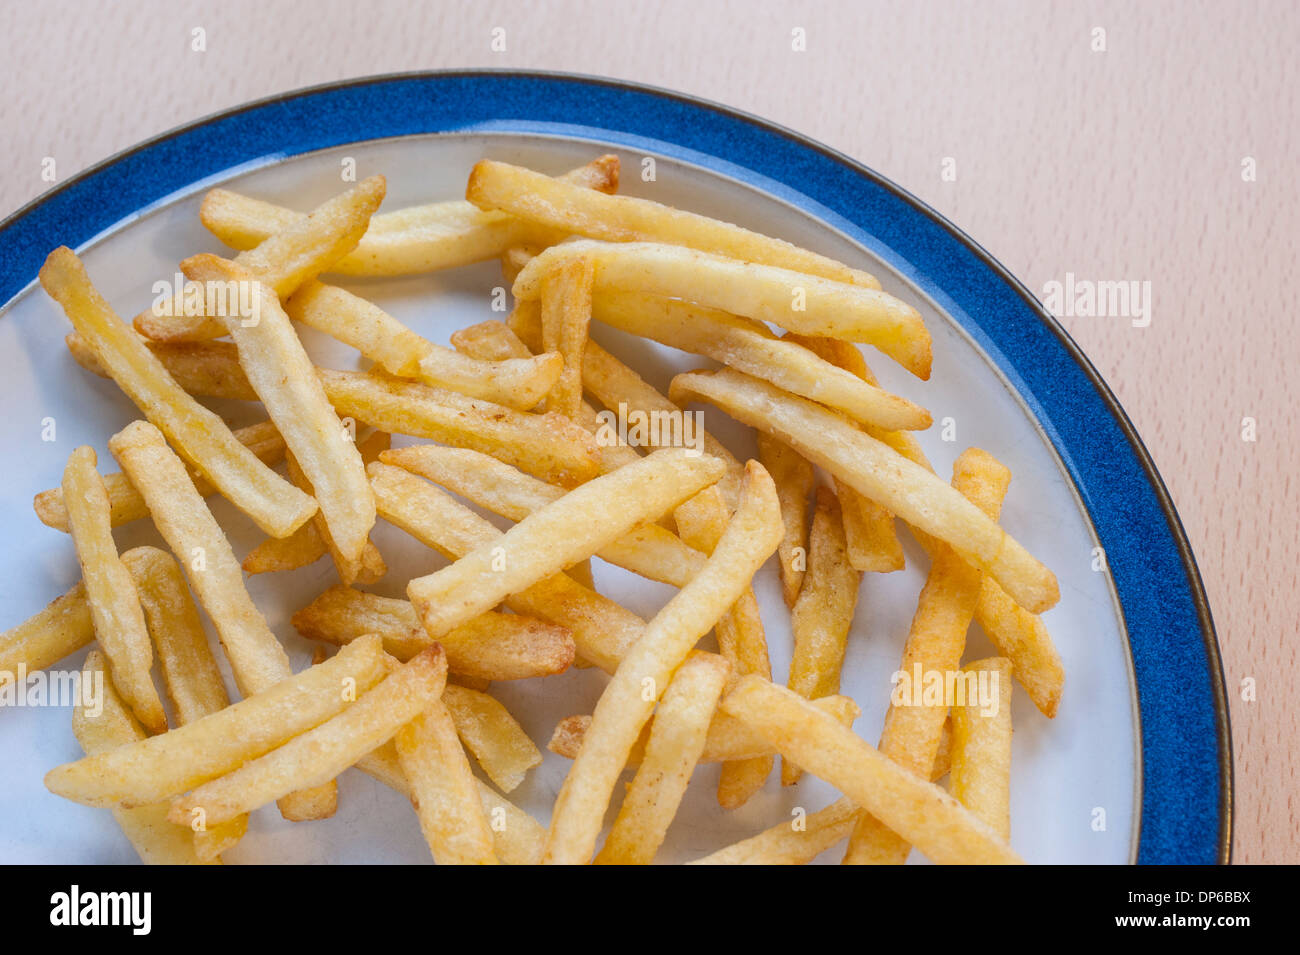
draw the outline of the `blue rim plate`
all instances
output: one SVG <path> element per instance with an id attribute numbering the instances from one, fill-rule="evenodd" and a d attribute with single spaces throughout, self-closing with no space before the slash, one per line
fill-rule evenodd
<path id="1" fill-rule="evenodd" d="M 460 71 L 390 75 L 321 86 L 262 100 L 178 128 L 100 163 L 34 201 L 0 224 L 0 303 L 8 303 L 32 282 L 48 250 L 61 243 L 75 247 L 181 190 L 236 167 L 355 142 L 416 134 L 504 129 L 606 136 L 630 146 L 642 142 L 736 178 L 785 186 L 790 201 L 829 215 L 938 303 L 982 346 L 1033 413 L 1070 475 L 1104 549 L 1128 636 L 1141 720 L 1141 803 L 1138 863 L 1227 863 L 1231 858 L 1232 762 L 1226 689 L 1211 614 L 1189 543 L 1163 482 L 1128 418 L 1097 372 L 1055 319 L 989 254 L 935 211 L 868 168 L 791 131 L 725 107 L 659 89 L 572 74 Z"/>

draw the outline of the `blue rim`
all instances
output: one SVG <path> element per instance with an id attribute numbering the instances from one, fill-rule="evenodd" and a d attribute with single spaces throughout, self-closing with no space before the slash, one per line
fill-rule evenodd
<path id="1" fill-rule="evenodd" d="M 264 100 L 181 127 L 110 159 L 58 187 L 0 223 L 0 302 L 7 303 L 31 282 L 49 250 L 60 244 L 79 247 L 115 223 L 199 181 L 245 163 L 385 137 L 489 129 L 559 132 L 631 144 L 635 141 L 745 179 L 747 174 L 816 202 L 838 227 L 888 260 L 973 334 L 1035 413 L 1075 482 L 1106 554 L 1129 636 L 1141 717 L 1142 785 L 1138 863 L 1212 864 L 1230 861 L 1232 825 L 1232 761 L 1225 685 L 1209 607 L 1184 530 L 1149 455 L 1111 392 L 1068 335 L 1021 284 L 966 235 L 918 200 L 864 166 L 788 130 L 722 106 L 643 86 L 563 74 L 466 71 L 391 75 L 327 85 Z"/>

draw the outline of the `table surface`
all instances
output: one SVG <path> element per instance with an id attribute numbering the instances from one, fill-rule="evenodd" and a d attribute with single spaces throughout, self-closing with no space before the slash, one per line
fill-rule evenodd
<path id="1" fill-rule="evenodd" d="M 407 70 L 476 67 L 567 70 L 650 83 L 725 103 L 790 127 L 859 159 L 929 203 L 985 246 L 1035 293 L 1070 273 L 1081 279 L 1150 282 L 1150 325 L 1113 318 L 1061 319 L 1127 409 L 1169 487 L 1197 556 L 1219 633 L 1232 712 L 1236 785 L 1236 862 L 1300 862 L 1300 729 L 1299 590 L 1296 586 L 1298 448 L 1297 321 L 1284 309 L 1300 252 L 1299 71 L 1293 51 L 1300 36 L 1300 8 L 1286 3 L 907 3 L 658 2 L 654 4 L 449 2 L 298 3 L 230 0 L 213 9 L 189 2 L 82 3 L 46 1 L 0 9 L 0 53 L 9 73 L 0 107 L 1 216 L 50 188 L 41 174 L 52 156 L 59 181 L 126 147 L 186 121 L 266 95 L 348 77 Z M 495 29 L 505 29 L 505 51 L 491 49 Z M 793 50 L 795 30 L 802 30 L 807 49 Z M 206 50 L 193 50 L 195 30 L 202 30 Z"/>

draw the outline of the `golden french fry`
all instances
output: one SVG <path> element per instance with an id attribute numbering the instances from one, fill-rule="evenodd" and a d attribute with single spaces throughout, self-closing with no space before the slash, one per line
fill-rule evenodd
<path id="1" fill-rule="evenodd" d="M 230 701 L 214 656 L 179 566 L 171 555 L 154 547 L 142 546 L 123 553 L 123 560 L 135 583 L 157 653 L 167 692 L 179 725 L 187 724 L 229 706 Z M 247 816 L 240 816 L 222 825 L 194 832 L 194 846 L 199 859 L 211 861 L 241 840 L 247 829 Z"/>
<path id="2" fill-rule="evenodd" d="M 378 636 L 355 640 L 332 658 L 262 692 L 169 732 L 54 768 L 44 778 L 49 791 L 79 803 L 100 807 L 131 807 L 157 803 L 231 771 L 331 718 L 348 706 L 351 698 L 375 685 L 388 674 L 389 666 Z"/>
<path id="3" fill-rule="evenodd" d="M 237 346 L 240 364 L 305 477 L 319 506 L 326 532 L 323 536 L 344 565 L 345 583 L 355 579 L 360 570 L 360 558 L 376 516 L 373 499 L 359 452 L 335 413 L 314 373 L 315 369 L 273 291 L 249 270 L 210 254 L 201 254 L 182 261 L 181 270 L 191 281 L 250 284 L 254 314 L 245 317 L 232 311 L 218 316 Z"/>
<path id="4" fill-rule="evenodd" d="M 603 292 L 592 302 L 593 317 L 601 322 L 665 345 L 711 358 L 809 399 L 843 411 L 855 419 L 891 430 L 928 428 L 933 420 L 929 412 L 904 398 L 885 391 L 794 342 L 779 338 L 761 323 L 688 302 L 609 289 Z"/>
<path id="5" fill-rule="evenodd" d="M 861 576 L 848 562 L 838 499 L 828 487 L 818 487 L 810 537 L 807 573 L 791 614 L 794 645 L 788 682 L 789 688 L 807 699 L 816 699 L 838 693 L 846 645 L 856 608 Z M 794 785 L 801 775 L 796 767 L 783 762 L 782 781 L 784 785 Z"/>
<path id="6" fill-rule="evenodd" d="M 270 287 L 277 297 L 286 297 L 353 250 L 367 230 L 372 215 L 384 198 L 386 187 L 384 176 L 374 176 L 364 180 L 348 191 L 324 203 L 311 214 L 286 223 L 234 258 L 239 267 L 248 271 L 258 281 Z M 226 334 L 226 325 L 207 311 L 207 289 L 190 283 L 181 296 L 158 301 L 134 320 L 135 329 L 150 338 L 163 341 L 194 341 L 220 337 Z"/>
<path id="7" fill-rule="evenodd" d="M 284 537 L 307 520 L 316 509 L 316 503 L 261 462 L 250 449 L 237 441 L 220 417 L 200 405 L 176 384 L 156 357 L 116 315 L 91 284 L 79 259 L 63 246 L 50 254 L 41 270 L 41 285 L 62 307 L 78 332 L 86 339 L 99 362 L 152 423 L 166 435 L 190 465 L 269 534 Z"/>
<path id="8" fill-rule="evenodd" d="M 522 783 L 528 770 L 541 763 L 542 755 L 519 724 L 500 702 L 489 694 L 449 683 L 441 698 L 450 713 L 462 742 L 494 784 L 504 792 L 511 792 Z"/>
<path id="9" fill-rule="evenodd" d="M 62 488 L 68 511 L 69 528 L 76 550 L 94 626 L 95 635 L 111 665 L 114 681 L 135 715 L 151 733 L 166 732 L 167 721 L 151 675 L 153 655 L 143 611 L 130 574 L 117 553 L 111 530 L 109 498 L 96 466 L 95 450 L 83 445 L 73 450 L 64 469 Z"/>
<path id="10" fill-rule="evenodd" d="M 543 861 L 552 864 L 586 864 L 590 859 L 615 782 L 656 700 L 695 643 L 737 599 L 757 569 L 775 549 L 781 536 L 779 507 L 770 477 L 756 462 L 749 462 L 738 510 L 703 569 L 690 584 L 680 590 L 645 628 L 644 636 L 627 652 L 596 706 L 588 736 L 563 785 L 554 807 Z"/>
<path id="11" fill-rule="evenodd" d="M 922 379 L 930 377 L 932 340 L 917 310 L 885 292 L 744 259 L 730 258 L 673 245 L 644 242 L 609 243 L 581 240 L 552 246 L 527 264 L 513 283 L 514 296 L 522 302 L 539 298 L 541 278 L 564 263 L 579 257 L 591 257 L 596 269 L 595 295 L 600 298 L 610 289 L 668 298 L 684 298 L 704 306 L 805 334 L 840 338 L 870 344 Z"/>
<path id="12" fill-rule="evenodd" d="M 952 735 L 950 791 L 955 798 L 1006 840 L 1010 840 L 1010 780 L 1012 732 L 1011 711 L 1011 662 L 1003 656 L 971 662 L 963 668 L 963 673 L 996 675 L 997 681 L 991 692 L 997 697 L 983 706 L 977 701 L 967 700 L 966 705 L 953 706 L 951 711 Z"/>
<path id="13" fill-rule="evenodd" d="M 601 195 L 553 180 L 529 169 L 484 159 L 471 172 L 465 197 L 482 209 L 500 209 L 555 230 L 615 242 L 638 241 L 667 242 L 749 261 L 779 266 L 871 288 L 880 288 L 873 276 L 790 244 L 734 225 L 639 198 Z"/>
<path id="14" fill-rule="evenodd" d="M 461 623 L 493 607 L 509 594 L 518 592 L 587 557 L 643 521 L 652 520 L 720 478 L 726 468 L 722 462 L 681 449 L 663 450 L 589 482 L 533 513 L 506 532 L 499 542 L 472 551 L 446 568 L 409 582 L 407 592 L 427 631 L 436 638 Z"/>
<path id="15" fill-rule="evenodd" d="M 897 765 L 822 710 L 791 691 L 754 676 L 747 676 L 722 700 L 721 709 L 744 721 L 771 741 L 782 754 L 842 791 L 853 803 L 880 819 L 939 864 L 1007 864 L 1023 862 L 999 835 L 940 788 Z"/>
<path id="16" fill-rule="evenodd" d="M 397 731 L 395 743 L 402 771 L 407 780 L 423 833 L 436 861 L 441 864 L 496 864 L 497 860 L 492 845 L 492 835 L 477 790 L 474 777 L 447 707 L 441 701 L 434 701 L 426 710 Z"/>
<path id="17" fill-rule="evenodd" d="M 739 420 L 769 432 L 821 467 L 912 524 L 953 547 L 969 563 L 996 579 L 1023 608 L 1039 613 L 1058 602 L 1059 590 L 1055 576 L 977 507 L 930 472 L 854 426 L 841 415 L 728 368 L 714 373 L 691 372 L 674 378 L 672 395 L 682 400 L 697 399 L 714 404 Z"/>
<path id="18" fill-rule="evenodd" d="M 437 345 L 420 336 L 375 305 L 343 289 L 309 281 L 284 304 L 288 316 L 356 348 L 392 375 L 415 379 L 428 385 L 444 388 L 520 410 L 533 408 L 557 381 L 564 363 L 560 355 L 550 354 L 493 362 L 474 360 Z"/>
<path id="19" fill-rule="evenodd" d="M 433 647 L 416 656 L 330 719 L 226 775 L 203 784 L 173 802 L 168 818 L 179 824 L 190 824 L 196 818 L 202 818 L 208 826 L 216 825 L 296 791 L 323 786 L 376 747 L 392 738 L 401 727 L 438 701 L 445 683 L 446 661 L 440 647 Z"/>
<path id="20" fill-rule="evenodd" d="M 805 578 L 808 554 L 809 512 L 808 500 L 815 483 L 815 474 L 812 466 L 806 459 L 767 433 L 759 431 L 757 441 L 759 460 L 773 477 L 781 504 L 784 529 L 784 537 L 778 550 L 783 596 L 787 606 L 793 608 Z"/>
<path id="21" fill-rule="evenodd" d="M 268 537 L 247 554 L 241 564 L 242 570 L 249 575 L 289 571 L 310 565 L 328 553 L 326 544 L 314 520 L 300 527 L 288 537 L 282 538 Z"/>
<path id="22" fill-rule="evenodd" d="M 879 747 L 880 753 L 916 775 L 927 779 L 934 765 L 950 707 L 947 698 L 938 705 L 919 705 L 917 681 L 927 680 L 926 674 L 938 674 L 947 687 L 950 674 L 957 673 L 980 591 L 981 574 L 948 546 L 938 545 L 910 629 L 899 670 L 912 689 L 897 684 L 886 715 Z M 973 447 L 964 452 L 954 464 L 952 487 L 996 522 L 1011 477 L 1010 472 L 987 453 Z M 880 821 L 864 813 L 852 833 L 844 862 L 855 864 L 902 864 L 908 855 L 909 845 Z"/>
<path id="23" fill-rule="evenodd" d="M 411 435 L 488 453 L 546 481 L 571 486 L 595 477 L 598 471 L 593 436 L 577 425 L 558 414 L 530 414 L 440 388 L 367 374 L 319 369 L 327 395 L 339 414 L 364 421 L 387 432 Z"/>
<path id="24" fill-rule="evenodd" d="M 514 521 L 521 521 L 530 514 L 564 496 L 565 490 L 533 478 L 502 462 L 476 451 L 433 445 L 419 445 L 383 452 L 379 460 L 417 474 L 490 511 Z M 704 555 L 658 524 L 641 524 L 595 553 L 601 559 L 652 579 L 679 587 L 684 585 L 703 565 Z"/>
<path id="25" fill-rule="evenodd" d="M 100 684 L 101 701 L 97 712 L 92 715 L 80 697 L 74 707 L 72 723 L 74 735 L 86 753 L 91 756 L 145 739 L 146 734 L 118 694 L 109 676 L 104 655 L 93 649 L 87 657 L 81 673 L 83 681 Z M 188 829 L 173 825 L 167 818 L 168 807 L 165 802 L 128 809 L 113 808 L 114 818 L 145 864 L 172 865 L 192 865 L 205 864 L 198 856 Z M 221 864 L 219 859 L 211 858 L 205 861 Z"/>
<path id="26" fill-rule="evenodd" d="M 463 355 L 485 361 L 502 361 L 514 358 L 524 358 L 533 355 L 528 347 L 506 323 L 496 320 L 490 320 L 454 331 L 449 339 L 454 348 Z"/>
<path id="27" fill-rule="evenodd" d="M 658 707 L 641 766 L 631 784 L 606 842 L 596 857 L 595 864 L 650 864 L 664 839 L 704 747 L 706 735 L 731 666 L 718 655 L 692 652 L 675 672 Z"/>
<path id="28" fill-rule="evenodd" d="M 517 613 L 540 617 L 569 629 L 580 657 L 612 673 L 626 650 L 644 633 L 645 620 L 560 572 L 506 598 L 506 606 Z M 401 469 L 380 463 L 369 467 L 380 515 L 453 561 L 475 549 L 497 542 L 504 536 L 494 525 L 425 481 Z"/>
<path id="29" fill-rule="evenodd" d="M 463 199 L 411 207 L 371 217 L 368 230 L 352 252 L 329 265 L 329 271 L 351 275 L 395 276 L 429 272 L 491 259 L 520 242 L 557 240 L 563 235 L 500 213 L 484 212 Z M 304 214 L 218 188 L 205 196 L 200 213 L 204 225 L 226 244 L 237 249 L 249 249 L 306 218 Z M 584 188 L 610 192 L 617 190 L 619 167 L 617 156 L 605 155 L 561 177 Z"/>
<path id="30" fill-rule="evenodd" d="M 559 378 L 548 394 L 545 408 L 573 419 L 577 416 L 583 393 L 583 356 L 591 320 L 594 267 L 591 259 L 579 257 L 561 263 L 554 272 L 542 277 L 540 297 L 543 351 L 559 353 L 564 363 Z"/>
<path id="31" fill-rule="evenodd" d="M 858 811 L 848 799 L 842 799 L 815 813 L 776 825 L 753 837 L 743 840 L 687 864 L 696 865 L 800 865 L 809 863 L 824 851 L 844 839 L 851 830 Z"/>
<path id="32" fill-rule="evenodd" d="M 563 672 L 572 662 L 575 650 L 573 638 L 567 629 L 529 616 L 490 612 L 475 618 L 441 638 L 451 673 L 492 681 L 521 679 Z M 342 646 L 366 634 L 379 634 L 387 652 L 404 662 L 434 643 L 422 626 L 415 611 L 408 601 L 382 597 L 337 585 L 319 595 L 313 602 L 293 614 L 292 625 L 306 638 Z"/>
<path id="33" fill-rule="evenodd" d="M 475 779 L 480 804 L 489 819 L 494 851 L 500 862 L 507 865 L 534 865 L 540 858 L 546 831 L 532 816 L 520 809 L 485 783 Z M 412 789 L 401 768 L 395 745 L 390 741 L 358 760 L 355 767 L 406 796 L 412 796 Z"/>
<path id="34" fill-rule="evenodd" d="M 111 524 L 115 527 L 150 516 L 148 509 L 139 493 L 125 476 L 117 472 L 102 476 L 109 495 Z M 278 432 L 269 421 L 233 430 L 235 438 L 250 449 L 264 463 L 272 465 L 284 458 L 284 443 Z M 60 487 L 36 494 L 34 505 L 38 518 L 49 527 L 66 532 L 68 528 L 66 508 Z M 191 469 L 190 473 L 199 494 L 205 497 L 215 493 L 211 483 Z"/>
<path id="35" fill-rule="evenodd" d="M 84 583 L 79 582 L 26 621 L 0 634 L 0 678 L 22 683 L 24 673 L 44 669 L 94 641 L 94 625 Z"/>
<path id="36" fill-rule="evenodd" d="M 142 339 L 146 347 L 162 364 L 174 381 L 192 396 L 244 401 L 257 401 L 257 396 L 237 360 L 237 351 L 233 342 L 212 340 L 197 342 L 164 342 Z M 110 374 L 99 362 L 88 341 L 76 332 L 65 336 L 65 342 L 72 357 L 82 368 L 101 377 L 110 378 Z"/>
<path id="37" fill-rule="evenodd" d="M 348 585 L 353 583 L 370 584 L 382 578 L 387 573 L 387 567 L 378 549 L 368 536 L 363 545 L 360 556 L 354 560 L 349 560 L 336 544 L 322 513 L 318 512 L 312 519 L 312 524 L 315 528 L 323 546 L 330 555 L 341 580 Z M 292 454 L 286 454 L 286 470 L 291 480 L 306 492 L 315 495 L 314 487 Z M 368 463 L 362 455 L 362 463 Z"/>

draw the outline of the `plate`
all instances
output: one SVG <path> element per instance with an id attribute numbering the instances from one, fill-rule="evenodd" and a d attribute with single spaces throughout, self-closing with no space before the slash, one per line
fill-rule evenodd
<path id="1" fill-rule="evenodd" d="M 0 224 L 0 373 L 5 395 L 0 447 L 7 464 L 0 504 L 6 543 L 0 554 L 0 622 L 12 627 L 78 579 L 68 538 L 39 524 L 30 507 L 33 493 L 57 485 L 69 450 L 90 443 L 111 470 L 106 438 L 137 415 L 115 386 L 78 370 L 62 345 L 67 320 L 32 282 L 47 251 L 63 243 L 83 254 L 91 277 L 122 316 L 135 315 L 190 252 L 223 250 L 196 219 L 201 194 L 215 183 L 305 209 L 344 188 L 344 171 L 388 176 L 387 208 L 461 195 L 470 165 L 486 156 L 558 173 L 607 150 L 623 158 L 623 191 L 678 205 L 793 241 L 878 274 L 886 289 L 919 308 L 934 336 L 934 376 L 921 383 L 885 361 L 872 362 L 884 385 L 929 407 L 937 423 L 921 440 L 942 475 L 965 446 L 984 446 L 1015 474 L 1002 523 L 1059 576 L 1062 601 L 1044 617 L 1064 660 L 1068 680 L 1059 714 L 1049 722 L 1019 693 L 1014 694 L 1013 845 L 1031 863 L 1211 863 L 1229 858 L 1232 766 L 1223 679 L 1208 606 L 1182 527 L 1150 459 L 1110 391 L 1064 331 L 1007 272 L 949 222 L 871 171 L 795 134 L 725 108 L 654 89 L 565 75 L 475 72 L 401 75 L 320 87 L 256 103 L 186 126 L 100 164 Z M 0 758 L 10 770 L 0 794 L 0 859 L 7 862 L 130 862 L 136 856 L 107 813 L 63 801 L 42 788 L 46 769 L 80 755 L 65 706 L 0 710 Z M 420 862 L 429 858 L 408 803 L 370 778 L 350 770 L 341 780 L 340 810 L 333 819 L 308 826 L 284 823 L 272 809 L 255 812 L 247 838 L 226 856 L 231 863 Z M 906 571 L 865 577 L 844 669 L 844 690 L 864 707 L 855 729 L 870 741 L 878 734 L 926 563 L 908 537 Z M 659 859 L 668 863 L 693 858 L 835 799 L 834 790 L 814 778 L 784 790 L 776 779 L 738 812 L 722 812 L 713 796 L 717 768 L 700 767 Z M 432 275 L 343 282 L 441 344 L 456 328 L 494 317 L 492 289 L 503 284 L 498 266 L 490 263 Z M 604 679 L 591 670 L 493 688 L 541 747 L 561 717 L 592 710 Z M 287 623 L 292 612 L 333 581 L 333 568 L 325 561 L 292 574 L 251 578 L 249 589 L 300 668 L 311 650 Z M 599 328 L 594 336 L 662 389 L 675 373 L 707 362 Z M 377 539 L 391 570 L 375 591 L 400 596 L 406 580 L 443 562 L 392 527 L 382 526 Z M 771 560 L 755 580 L 778 680 L 789 665 L 790 627 Z M 597 562 L 598 588 L 648 618 L 672 591 Z M 545 822 L 569 763 L 549 753 L 511 798 Z M 213 507 L 241 557 L 260 538 L 252 523 L 219 500 Z M 742 460 L 755 452 L 747 431 L 709 407 L 705 422 Z M 309 332 L 306 346 L 321 365 L 357 367 L 356 353 Z M 120 548 L 161 541 L 145 521 L 118 530 Z M 230 403 L 217 408 L 244 424 L 256 417 L 248 405 Z M 975 626 L 967 658 L 992 651 Z M 839 861 L 840 846 L 818 861 Z M 80 667 L 82 653 L 58 667 Z"/>

